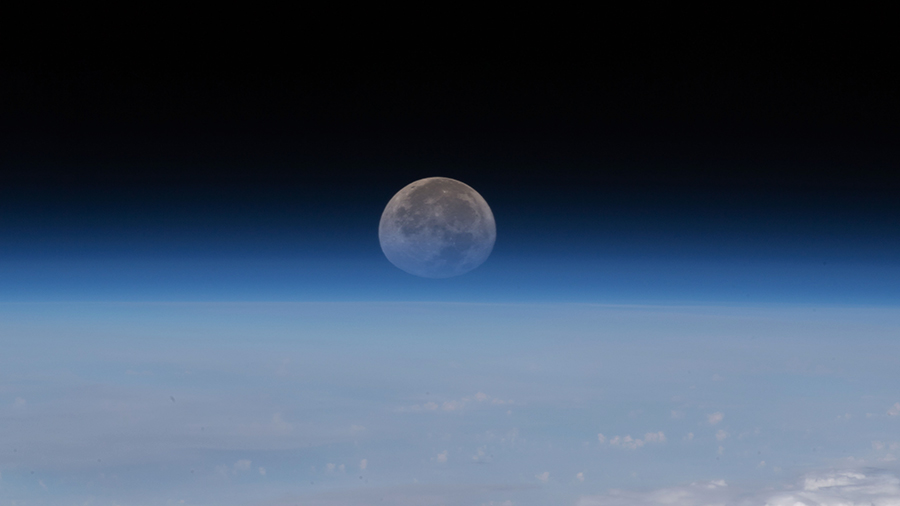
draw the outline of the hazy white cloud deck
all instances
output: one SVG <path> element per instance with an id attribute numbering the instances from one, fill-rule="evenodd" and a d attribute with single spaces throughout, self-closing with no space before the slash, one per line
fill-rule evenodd
<path id="1" fill-rule="evenodd" d="M 900 504 L 897 459 L 900 455 L 900 312 L 893 308 L 729 307 L 623 307 L 574 304 L 294 303 L 149 304 L 36 303 L 0 305 L 0 505 L 110 504 L 305 505 L 654 505 L 768 504 L 773 505 Z"/>

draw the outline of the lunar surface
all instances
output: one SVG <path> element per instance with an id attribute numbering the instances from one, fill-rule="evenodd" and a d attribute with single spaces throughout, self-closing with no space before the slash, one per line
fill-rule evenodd
<path id="1" fill-rule="evenodd" d="M 441 177 L 432 177 L 413 182 L 402 189 L 389 201 L 381 217 L 379 228 L 379 238 L 382 249 L 389 261 L 402 270 L 415 275 L 430 278 L 446 278 L 467 273 L 482 264 L 490 255 L 496 239 L 496 226 L 492 211 L 482 196 L 469 186 L 457 180 Z"/>

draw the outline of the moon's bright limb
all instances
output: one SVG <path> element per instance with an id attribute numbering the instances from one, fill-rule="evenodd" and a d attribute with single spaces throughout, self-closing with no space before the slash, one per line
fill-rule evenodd
<path id="1" fill-rule="evenodd" d="M 496 239 L 496 225 L 492 211 L 480 194 L 466 184 L 453 179 L 441 177 L 432 177 L 416 181 L 401 189 L 388 203 L 381 217 L 379 228 L 379 238 L 382 249 L 389 261 L 399 268 L 414 275 L 431 278 L 443 278 L 455 276 L 471 271 L 483 263 L 491 253 Z"/>

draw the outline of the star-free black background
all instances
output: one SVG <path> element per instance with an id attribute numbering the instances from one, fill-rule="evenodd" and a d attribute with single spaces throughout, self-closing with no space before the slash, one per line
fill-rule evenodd
<path id="1" fill-rule="evenodd" d="M 375 232 L 381 209 L 394 192 L 415 179 L 438 175 L 460 179 L 483 194 L 498 216 L 497 258 L 532 258 L 544 263 L 606 265 L 612 259 L 630 262 L 741 262 L 816 265 L 897 266 L 900 240 L 899 78 L 890 37 L 762 32 L 726 38 L 670 31 L 653 35 L 626 32 L 547 43 L 524 35 L 499 42 L 463 36 L 444 44 L 384 44 L 309 38 L 272 46 L 202 44 L 169 50 L 118 48 L 96 51 L 62 47 L 47 55 L 10 60 L 0 71 L 0 254 L 9 262 L 156 258 L 227 259 L 378 258 Z M 53 280 L 37 291 L 24 289 L 37 279 L 19 267 L 9 270 L 7 299 L 23 293 L 53 293 Z M 848 293 L 878 293 L 866 299 L 892 297 L 885 272 L 870 274 L 878 287 L 852 282 Z M 678 281 L 667 281 L 666 297 L 653 291 L 659 278 L 648 276 L 645 294 L 678 299 Z M 708 288 L 717 282 L 712 275 L 703 289 L 685 289 L 688 298 L 732 297 Z M 592 284 L 567 278 L 578 298 L 596 299 Z M 792 284 L 813 291 L 815 272 Z M 774 285 L 755 293 L 764 300 L 783 290 Z M 740 292 L 744 282 L 734 279 L 729 286 Z"/>

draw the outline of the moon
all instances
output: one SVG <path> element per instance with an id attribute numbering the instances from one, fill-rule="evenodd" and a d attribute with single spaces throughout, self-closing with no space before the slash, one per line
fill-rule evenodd
<path id="1" fill-rule="evenodd" d="M 442 177 L 430 177 L 413 182 L 397 192 L 384 209 L 379 226 L 379 238 L 382 250 L 389 261 L 402 270 L 415 275 L 428 278 L 446 278 L 464 274 L 476 268 L 486 260 L 492 251 L 496 238 L 496 225 L 492 211 L 482 196 L 471 187 L 454 179 Z"/>

